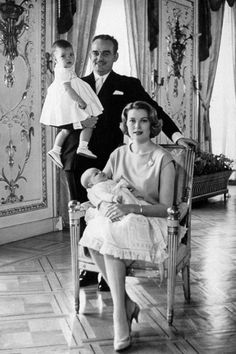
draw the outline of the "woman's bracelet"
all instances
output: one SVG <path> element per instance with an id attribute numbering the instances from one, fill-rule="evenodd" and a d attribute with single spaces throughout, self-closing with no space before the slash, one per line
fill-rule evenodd
<path id="1" fill-rule="evenodd" d="M 142 204 L 139 203 L 139 206 L 140 210 L 139 210 L 141 215 L 143 215 L 143 209 Z"/>

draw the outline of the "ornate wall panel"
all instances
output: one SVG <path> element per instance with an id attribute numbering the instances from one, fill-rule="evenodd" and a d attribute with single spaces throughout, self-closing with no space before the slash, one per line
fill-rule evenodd
<path id="1" fill-rule="evenodd" d="M 14 11 L 10 9 L 8 16 L 5 3 L 1 2 L 0 7 L 0 131 L 0 242 L 7 237 L 5 228 L 10 226 L 18 229 L 19 235 L 15 238 L 21 238 L 22 230 L 17 227 L 30 222 L 30 228 L 23 230 L 30 235 L 40 232 L 39 221 L 48 220 L 54 218 L 53 181 L 53 170 L 46 158 L 46 150 L 50 142 L 50 134 L 46 134 L 45 128 L 41 127 L 39 123 L 42 101 L 46 93 L 45 54 L 47 44 L 46 37 L 46 25 L 47 17 L 50 12 L 50 2 L 33 0 L 25 2 L 16 0 L 15 5 L 23 5 L 16 7 Z M 49 231 L 51 223 L 43 223 L 42 231 Z M 34 228 L 34 222 L 36 226 L 37 232 Z"/>
<path id="2" fill-rule="evenodd" d="M 164 109 L 173 119 L 183 134 L 187 137 L 196 137 L 196 115 L 197 109 L 196 95 L 194 91 L 194 81 L 197 75 L 196 60 L 197 49 L 196 44 L 197 35 L 196 30 L 196 2 L 188 0 L 161 0 L 159 4 L 160 23 L 159 46 L 158 50 L 159 54 L 158 75 L 157 95 L 159 102 Z"/>

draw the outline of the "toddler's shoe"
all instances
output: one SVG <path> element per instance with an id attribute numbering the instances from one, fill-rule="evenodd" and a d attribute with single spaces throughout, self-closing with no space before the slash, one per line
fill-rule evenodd
<path id="1" fill-rule="evenodd" d="M 52 160 L 59 168 L 63 168 L 63 165 L 61 161 L 60 154 L 54 151 L 55 150 L 50 150 L 49 152 L 48 150 L 48 155 Z"/>
<path id="2" fill-rule="evenodd" d="M 98 157 L 90 151 L 87 147 L 80 147 L 80 145 L 77 149 L 76 153 L 82 156 L 90 158 L 95 159 Z"/>

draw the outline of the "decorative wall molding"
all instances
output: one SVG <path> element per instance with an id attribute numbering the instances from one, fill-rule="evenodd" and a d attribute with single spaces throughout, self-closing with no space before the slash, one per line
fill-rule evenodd
<path id="1" fill-rule="evenodd" d="M 39 117 L 41 110 L 41 102 L 45 96 L 47 86 L 45 72 L 46 32 L 46 1 L 31 0 L 28 10 L 27 24 L 28 28 L 21 36 L 18 41 L 18 55 L 14 59 L 14 82 L 11 87 L 7 87 L 4 83 L 4 75 L 3 60 L 0 60 L 0 93 L 3 98 L 0 103 L 0 217 L 19 214 L 47 208 L 48 204 L 47 182 L 46 149 L 47 138 L 45 128 L 39 124 Z M 4 49 L 0 42 L 0 56 L 4 56 Z"/>
<path id="2" fill-rule="evenodd" d="M 158 49 L 159 55 L 158 71 L 155 76 L 160 78 L 154 87 L 154 91 L 158 97 L 158 101 L 165 111 L 170 115 L 177 125 L 182 133 L 187 137 L 194 137 L 194 108 L 193 104 L 194 98 L 193 81 L 195 73 L 195 60 L 196 48 L 195 43 L 197 34 L 195 32 L 195 23 L 196 17 L 195 2 L 188 0 L 162 0 L 159 4 L 159 21 L 160 27 L 159 32 L 159 45 Z"/>

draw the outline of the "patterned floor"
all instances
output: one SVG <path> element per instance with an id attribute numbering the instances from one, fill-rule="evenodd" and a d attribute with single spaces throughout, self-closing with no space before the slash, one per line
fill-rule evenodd
<path id="1" fill-rule="evenodd" d="M 77 317 L 74 312 L 71 276 L 69 231 L 43 235 L 9 244 L 0 247 L 0 353 L 23 354 L 79 353 L 84 354 L 90 353 L 109 354 L 113 352 L 112 305 L 110 293 L 98 293 L 95 285 L 81 291 L 81 314 Z M 169 328 L 166 322 L 166 289 L 151 279 L 140 280 L 128 278 L 127 285 L 129 293 L 139 304 L 141 308 L 140 322 L 133 325 L 133 346 L 124 352 L 137 354 L 168 353 L 188 353 L 236 353 L 236 186 L 230 186 L 230 197 L 225 205 L 222 197 L 216 197 L 203 204 L 196 204 L 193 209 L 192 226 L 192 238 L 191 285 L 192 300 L 190 305 L 185 304 L 181 284 L 176 288 L 176 305 L 174 325 Z"/>

